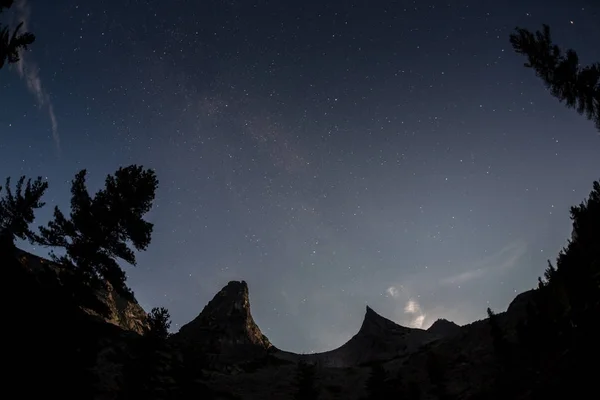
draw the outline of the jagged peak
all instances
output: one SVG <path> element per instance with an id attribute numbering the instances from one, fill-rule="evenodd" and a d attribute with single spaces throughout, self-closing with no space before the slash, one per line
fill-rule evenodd
<path id="1" fill-rule="evenodd" d="M 239 281 L 230 281 L 219 291 L 218 295 L 224 295 L 228 294 L 234 296 L 238 296 L 247 297 L 249 292 L 247 283 L 243 280 Z"/>
<path id="2" fill-rule="evenodd" d="M 196 319 L 226 320 L 230 323 L 240 322 L 244 323 L 252 321 L 249 298 L 249 291 L 247 283 L 243 281 L 229 281 L 204 307 L 202 311 Z"/>
<path id="3" fill-rule="evenodd" d="M 384 331 L 392 330 L 395 331 L 403 329 L 410 329 L 401 326 L 390 320 L 382 316 L 372 309 L 370 306 L 366 305 L 366 310 L 362 325 L 358 333 L 359 334 L 374 334 L 378 332 L 380 333 Z"/>
<path id="4" fill-rule="evenodd" d="M 439 318 L 431 325 L 433 326 L 437 324 L 447 324 L 458 325 L 452 321 L 448 320 L 444 318 Z"/>
<path id="5" fill-rule="evenodd" d="M 442 318 L 438 318 L 426 331 L 436 334 L 444 336 L 452 335 L 460 331 L 460 326 L 452 321 Z"/>
<path id="6" fill-rule="evenodd" d="M 182 326 L 178 334 L 180 338 L 191 340 L 205 340 L 207 334 L 216 335 L 225 343 L 236 344 L 251 344 L 266 348 L 272 347 L 270 343 L 255 323 L 250 310 L 249 291 L 247 283 L 243 281 L 230 281 L 209 301 L 198 316 L 186 325 Z"/>
<path id="7" fill-rule="evenodd" d="M 369 315 L 379 315 L 368 305 L 366 305 L 366 310 L 365 317 Z"/>

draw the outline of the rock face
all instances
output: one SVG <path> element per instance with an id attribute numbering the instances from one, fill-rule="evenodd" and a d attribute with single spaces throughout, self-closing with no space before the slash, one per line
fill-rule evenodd
<path id="1" fill-rule="evenodd" d="M 266 355 L 272 345 L 253 320 L 250 310 L 249 294 L 248 287 L 245 281 L 231 281 L 208 303 L 196 318 L 181 328 L 174 338 L 178 342 L 206 353 L 218 356 L 220 360 L 250 359 L 256 356 Z"/>
<path id="2" fill-rule="evenodd" d="M 103 321 L 119 327 L 124 330 L 142 334 L 147 325 L 146 319 L 147 315 L 141 306 L 133 299 L 129 299 L 125 298 L 115 291 L 107 281 L 104 289 L 96 291 L 95 296 L 106 306 L 109 311 L 108 315 L 104 316 L 98 315 L 95 311 L 81 307 L 83 311 L 98 318 Z M 51 285 L 60 285 L 66 274 L 70 273 L 69 269 L 63 266 L 42 258 L 18 249 L 14 249 L 15 253 L 15 257 L 23 268 L 33 279 L 46 286 Z M 45 279 L 45 283 L 41 283 L 41 279 Z M 54 282 L 47 282 L 51 280 Z"/>
<path id="3" fill-rule="evenodd" d="M 453 322 L 449 321 L 445 319 L 438 319 L 426 331 L 442 337 L 449 337 L 458 334 L 461 330 L 460 326 Z"/>
<path id="4" fill-rule="evenodd" d="M 533 302 L 535 297 L 536 291 L 532 289 L 517 295 L 508 306 L 507 312 L 513 314 L 517 314 L 520 316 L 524 316 L 528 305 Z"/>
<path id="5" fill-rule="evenodd" d="M 422 346 L 438 338 L 438 336 L 421 329 L 410 328 L 401 326 L 379 315 L 367 305 L 365 316 L 360 330 L 347 342 L 338 348 L 327 352 L 314 354 L 300 355 L 281 351 L 274 355 L 279 358 L 291 361 L 298 361 L 302 360 L 328 367 L 344 368 L 377 361 L 387 360 L 412 353 Z"/>
<path id="6" fill-rule="evenodd" d="M 144 338 L 137 333 L 145 326 L 146 318 L 144 311 L 135 301 L 122 298 L 110 287 L 106 287 L 103 293 L 91 290 L 75 278 L 71 269 L 49 261 L 12 247 L 0 249 L 0 261 L 4 286 L 2 303 L 11 305 L 5 308 L 4 318 L 14 327 L 6 331 L 6 343 L 10 343 L 2 361 L 11 366 L 6 380 L 21 388 L 21 395 L 26 398 L 52 397 L 73 398 L 102 398 L 89 395 L 92 391 L 96 394 L 111 388 L 111 377 L 116 377 L 120 372 L 119 367 L 113 368 L 116 364 L 115 349 Z M 101 316 L 82 306 L 78 294 L 86 293 L 86 304 L 103 305 L 107 312 L 107 317 Z M 37 376 L 34 386 L 30 381 L 31 376 Z M 57 362 L 61 362 L 61 368 L 56 368 Z"/>

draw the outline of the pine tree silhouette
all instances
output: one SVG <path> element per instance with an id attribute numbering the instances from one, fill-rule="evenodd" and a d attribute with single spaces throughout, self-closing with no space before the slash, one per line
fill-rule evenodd
<path id="1" fill-rule="evenodd" d="M 180 392 L 176 386 L 176 374 L 181 373 L 172 357 L 173 350 L 167 340 L 169 336 L 170 318 L 168 310 L 163 307 L 156 307 L 147 315 L 148 326 L 143 335 L 129 346 L 129 358 L 125 360 L 123 371 L 123 383 L 120 394 L 120 399 L 136 399 L 140 398 L 159 399 L 171 399 L 176 397 Z"/>
<path id="2" fill-rule="evenodd" d="M 576 109 L 578 113 L 584 115 L 590 120 L 594 121 L 596 127 L 600 132 L 600 63 L 595 63 L 589 66 L 582 67 L 579 63 L 579 58 L 576 52 L 569 48 L 565 53 L 556 45 L 552 41 L 549 25 L 543 25 L 543 29 L 534 33 L 522 28 L 516 27 L 516 33 L 511 34 L 510 41 L 515 51 L 528 57 L 528 61 L 525 66 L 533 69 L 549 89 L 552 95 L 565 103 L 567 107 Z"/>
<path id="3" fill-rule="evenodd" d="M 54 260 L 63 264 L 75 266 L 80 277 L 89 283 L 99 284 L 101 278 L 106 279 L 119 293 L 132 297 L 132 293 L 125 284 L 126 276 L 116 260 L 121 259 L 132 265 L 136 266 L 136 257 L 131 245 L 138 251 L 145 250 L 150 243 L 153 225 L 142 218 L 151 208 L 158 182 L 155 173 L 149 169 L 145 170 L 140 166 L 132 165 L 125 168 L 119 168 L 114 175 L 107 176 L 104 188 L 91 197 L 87 190 L 85 182 L 86 170 L 80 171 L 72 182 L 71 195 L 71 211 L 68 219 L 57 206 L 54 211 L 54 219 L 50 221 L 46 227 L 40 227 L 40 234 L 35 236 L 34 242 L 46 246 L 63 248 L 66 254 L 62 256 L 51 255 Z"/>
<path id="4" fill-rule="evenodd" d="M 600 247 L 600 182 L 596 181 L 588 197 L 580 204 L 571 208 L 570 212 L 573 225 L 571 239 L 558 255 L 555 265 L 549 264 L 544 274 L 544 279 L 540 279 L 540 288 L 534 292 L 533 300 L 527 307 L 527 317 L 517 325 L 517 333 L 521 347 L 530 358 L 531 367 L 537 374 L 534 382 L 530 382 L 531 398 L 543 398 L 584 397 L 596 388 L 596 370 L 588 365 L 594 365 L 600 352 L 598 341 L 600 330 Z"/>
<path id="5" fill-rule="evenodd" d="M 20 52 L 28 49 L 28 48 L 35 40 L 35 35 L 29 32 L 20 33 L 24 23 L 22 22 L 17 25 L 14 31 L 11 32 L 9 28 L 0 24 L 0 70 L 6 63 L 10 64 L 19 62 L 20 58 Z M 0 0 L 0 15 L 5 9 L 9 9 L 13 4 L 15 0 Z"/>
<path id="6" fill-rule="evenodd" d="M 600 193 L 600 181 L 595 181 L 588 198 L 579 205 L 571 207 L 570 213 L 573 226 L 573 239 L 569 241 L 566 247 L 560 252 L 556 262 L 556 270 L 550 280 L 549 285 L 560 283 L 564 287 L 570 308 L 570 312 L 575 326 L 589 323 L 594 311 L 600 309 L 600 244 Z"/>
<path id="7" fill-rule="evenodd" d="M 166 308 L 162 307 L 154 307 L 148 315 L 148 328 L 145 335 L 153 340 L 161 342 L 165 342 L 170 336 L 169 329 L 171 325 L 170 316 L 169 312 Z"/>
<path id="8" fill-rule="evenodd" d="M 40 201 L 48 186 L 47 182 L 42 181 L 40 176 L 33 182 L 29 178 L 24 188 L 25 176 L 21 176 L 16 185 L 14 194 L 10 185 L 10 178 L 6 178 L 5 194 L 0 200 L 0 242 L 5 246 L 13 247 L 15 238 L 26 239 L 31 239 L 35 236 L 28 226 L 34 221 L 34 211 L 44 206 L 44 203 Z M 3 189 L 0 185 L 0 194 Z"/>

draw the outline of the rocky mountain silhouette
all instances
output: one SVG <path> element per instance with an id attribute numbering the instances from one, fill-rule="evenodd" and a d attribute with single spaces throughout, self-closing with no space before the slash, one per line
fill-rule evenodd
<path id="1" fill-rule="evenodd" d="M 99 302 L 107 312 L 100 314 L 97 310 L 81 304 L 80 309 L 87 314 L 100 321 L 114 325 L 124 330 L 142 334 L 147 325 L 146 318 L 146 313 L 136 300 L 127 298 L 116 292 L 109 282 L 104 282 L 104 286 L 94 291 L 94 295 Z M 31 290 L 39 290 L 43 288 L 54 287 L 58 290 L 64 287 L 73 271 L 59 264 L 15 248 L 13 257 L 21 268 L 21 272 L 27 276 Z"/>
<path id="2" fill-rule="evenodd" d="M 441 337 L 445 337 L 452 336 L 457 334 L 461 332 L 460 326 L 453 322 L 445 319 L 438 319 L 427 329 L 427 333 L 428 332 Z"/>
<path id="3" fill-rule="evenodd" d="M 514 398 L 526 399 L 534 381 L 536 388 L 550 381 L 569 353 L 551 352 L 542 372 L 532 367 L 531 355 L 520 347 L 522 325 L 530 316 L 532 303 L 545 304 L 538 290 L 527 291 L 515 297 L 506 312 L 496 313 L 497 323 L 510 347 L 511 375 L 500 375 L 498 354 L 488 318 L 462 326 L 443 319 L 437 321 L 427 330 L 403 327 L 382 316 L 367 306 L 361 327 L 353 337 L 337 349 L 315 354 L 298 354 L 275 348 L 252 318 L 248 285 L 243 281 L 232 281 L 225 285 L 191 322 L 187 323 L 165 343 L 157 347 L 146 340 L 147 315 L 134 299 L 122 297 L 108 285 L 95 291 L 94 297 L 108 308 L 108 314 L 101 314 L 76 302 L 63 287 L 71 273 L 67 268 L 14 248 L 13 253 L 0 255 L 10 282 L 20 288 L 20 295 L 6 300 L 6 304 L 16 304 L 7 315 L 21 330 L 11 330 L 8 363 L 13 366 L 11 378 L 32 396 L 48 387 L 69 397 L 120 400 L 125 377 L 140 375 L 146 391 L 156 388 L 162 395 L 149 395 L 144 398 L 190 398 L 182 394 L 198 395 L 208 399 L 293 399 L 296 382 L 295 374 L 301 362 L 316 365 L 320 399 L 359 399 L 365 396 L 365 384 L 371 372 L 370 366 L 376 364 L 383 366 L 396 393 L 407 390 L 406 382 L 416 383 L 425 398 L 434 398 L 440 390 L 430 374 L 433 359 L 443 370 L 444 390 L 457 399 L 488 399 L 497 389 L 497 381 L 523 395 Z M 36 364 L 34 372 L 43 378 L 39 386 L 27 386 L 20 371 L 31 370 L 31 359 L 47 360 Z M 59 358 L 73 366 L 67 372 L 53 370 L 51 366 Z M 133 392 L 140 385 L 134 379 Z"/>
<path id="4" fill-rule="evenodd" d="M 347 342 L 336 349 L 321 353 L 300 355 L 283 351 L 279 351 L 274 354 L 275 357 L 291 361 L 303 361 L 328 367 L 345 368 L 373 362 L 386 360 L 408 354 L 440 337 L 424 330 L 400 326 L 392 321 L 383 317 L 375 312 L 371 307 L 367 306 L 362 325 L 357 333 Z"/>
<path id="5" fill-rule="evenodd" d="M 179 331 L 174 335 L 173 339 L 187 348 L 214 356 L 222 361 L 246 360 L 259 356 L 265 356 L 273 346 L 254 321 L 250 311 L 249 290 L 245 281 L 231 281 L 216 294 L 195 319 L 181 327 Z"/>

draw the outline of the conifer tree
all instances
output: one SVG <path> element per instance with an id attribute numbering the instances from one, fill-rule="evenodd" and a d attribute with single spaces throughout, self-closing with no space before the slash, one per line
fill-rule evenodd
<path id="1" fill-rule="evenodd" d="M 55 261 L 74 266 L 81 277 L 92 283 L 99 283 L 101 279 L 106 279 L 120 294 L 133 295 L 125 283 L 126 275 L 117 262 L 118 258 L 132 265 L 137 265 L 134 251 L 130 246 L 139 251 L 146 249 L 150 242 L 153 225 L 142 218 L 151 208 L 158 182 L 154 171 L 148 169 L 144 170 L 141 166 L 132 165 L 117 170 L 114 175 L 108 175 L 105 181 L 105 187 L 91 197 L 86 187 L 86 170 L 80 171 L 72 182 L 71 193 L 71 211 L 69 217 L 65 216 L 57 206 L 54 211 L 54 217 L 46 227 L 40 227 L 40 234 L 33 238 L 35 242 L 45 246 L 64 248 L 65 255 L 59 257 L 52 253 L 52 257 Z"/>
<path id="2" fill-rule="evenodd" d="M 154 307 L 148 315 L 148 328 L 146 332 L 146 336 L 156 341 L 163 342 L 167 340 L 170 335 L 169 330 L 171 324 L 169 311 L 163 307 Z"/>
<path id="3" fill-rule="evenodd" d="M 20 22 L 15 29 L 11 33 L 9 27 L 0 24 L 0 70 L 6 63 L 10 64 L 19 62 L 20 58 L 20 52 L 27 49 L 35 40 L 35 36 L 29 32 L 20 32 L 25 22 Z M 5 9 L 9 9 L 13 4 L 15 0 L 0 0 L 0 15 Z"/>
<path id="4" fill-rule="evenodd" d="M 600 247 L 597 243 L 600 243 L 600 181 L 595 181 L 588 198 L 579 205 L 572 207 L 570 211 L 573 228 L 573 238 L 559 254 L 556 264 L 556 271 L 554 281 L 560 280 L 564 287 L 568 300 L 577 323 L 581 323 L 583 318 L 593 310 L 600 308 Z"/>
<path id="5" fill-rule="evenodd" d="M 3 245 L 12 246 L 15 238 L 26 239 L 32 239 L 34 236 L 33 232 L 29 229 L 29 225 L 33 222 L 35 210 L 43 207 L 45 203 L 40 201 L 49 184 L 39 177 L 34 181 L 28 179 L 25 185 L 25 176 L 21 176 L 16 185 L 15 192 L 11 191 L 10 178 L 6 178 L 5 192 L 4 196 L 0 199 L 0 241 Z M 0 194 L 3 189 L 0 185 Z"/>
<path id="6" fill-rule="evenodd" d="M 128 357 L 125 361 L 123 371 L 123 381 L 120 399 L 136 399 L 140 398 L 167 399 L 175 398 L 180 393 L 175 386 L 177 375 L 181 372 L 178 368 L 172 357 L 167 354 L 172 350 L 167 340 L 169 336 L 170 318 L 168 310 L 163 307 L 154 307 L 147 316 L 148 327 L 146 329 L 145 334 L 130 345 Z"/>
<path id="7" fill-rule="evenodd" d="M 543 29 L 534 33 L 522 28 L 516 28 L 516 32 L 510 35 L 510 41 L 515 51 L 527 57 L 528 61 L 525 66 L 534 70 L 537 76 L 543 80 L 553 96 L 570 108 L 575 108 L 579 114 L 585 115 L 588 119 L 593 121 L 600 132 L 600 63 L 595 63 L 591 65 L 582 67 L 579 62 L 579 57 L 573 49 L 569 49 L 564 53 L 552 40 L 549 25 L 543 25 Z"/>

